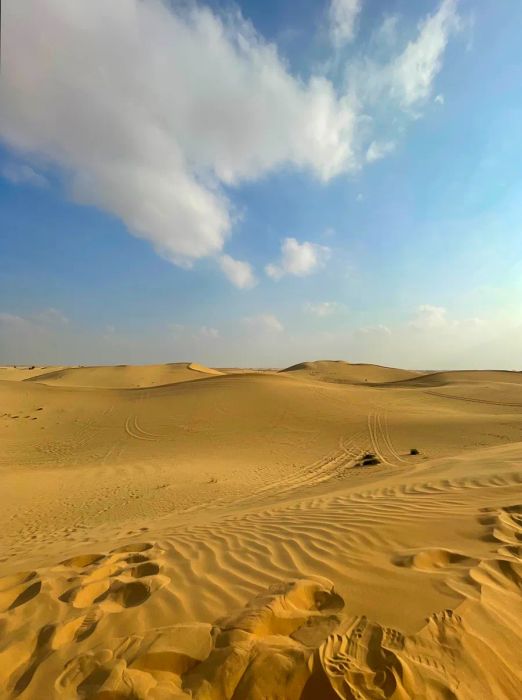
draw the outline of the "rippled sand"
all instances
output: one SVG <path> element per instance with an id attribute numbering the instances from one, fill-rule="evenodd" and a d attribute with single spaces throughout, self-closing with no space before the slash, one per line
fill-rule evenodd
<path id="1" fill-rule="evenodd" d="M 522 374 L 511 372 L 463 372 L 423 373 L 347 363 L 319 362 L 299 364 L 279 373 L 214 370 L 193 364 L 83 368 L 0 368 L 0 698 L 78 698 L 160 700 L 169 698 L 228 699 L 442 698 L 519 699 L 522 680 Z"/>

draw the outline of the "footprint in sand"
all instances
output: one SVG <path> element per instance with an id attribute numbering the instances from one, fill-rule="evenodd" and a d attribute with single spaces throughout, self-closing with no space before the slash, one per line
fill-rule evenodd
<path id="1" fill-rule="evenodd" d="M 160 573 L 162 567 L 153 558 L 161 553 L 152 543 L 139 543 L 135 545 L 125 545 L 109 553 L 91 553 L 72 557 L 47 570 L 28 571 L 0 578 L 0 612 L 7 614 L 34 599 L 40 593 L 46 572 L 51 582 L 49 592 L 56 589 L 56 582 L 66 581 L 68 585 L 58 597 L 59 602 L 67 604 L 63 618 L 57 623 L 44 625 L 36 635 L 32 632 L 20 649 L 3 649 L 0 656 L 15 654 L 17 664 L 11 664 L 8 675 L 2 674 L 2 661 L 0 657 L 0 682 L 4 682 L 10 697 L 17 698 L 30 686 L 39 667 L 54 653 L 72 644 L 79 644 L 89 639 L 95 632 L 104 615 L 143 605 L 153 593 L 169 583 L 170 579 Z M 74 697 L 91 697 L 92 690 L 105 682 L 107 675 L 97 655 L 95 662 L 81 679 Z M 20 617 L 22 628 L 27 623 Z M 0 623 L 8 618 L 2 616 Z"/>
<path id="2" fill-rule="evenodd" d="M 143 543 L 134 543 L 122 546 L 111 550 L 111 554 L 122 553 L 137 553 L 147 551 L 153 548 L 153 544 L 145 542 Z"/>
<path id="3" fill-rule="evenodd" d="M 134 635 L 128 637 L 105 639 L 103 645 L 85 654 L 70 659 L 54 686 L 60 697 L 71 698 L 117 697 L 122 699 L 141 698 L 149 697 L 168 698 L 209 698 L 209 684 L 213 680 L 221 692 L 212 693 L 212 697 L 272 698 L 295 697 L 285 692 L 303 684 L 310 672 L 307 663 L 315 649 L 339 624 L 338 614 L 345 602 L 334 590 L 331 582 L 318 577 L 313 580 L 295 580 L 274 585 L 256 597 L 242 610 L 213 624 L 201 623 L 182 624 L 150 630 L 144 636 Z M 276 695 L 272 692 L 276 686 L 279 691 Z"/>
<path id="4" fill-rule="evenodd" d="M 68 697 L 87 698 L 94 697 L 114 671 L 114 664 L 112 651 L 103 649 L 95 653 L 91 653 L 71 660 L 66 666 L 64 671 L 58 679 L 56 683 L 57 692 L 68 693 L 74 688 L 74 694 Z"/>
<path id="5" fill-rule="evenodd" d="M 442 572 L 446 573 L 448 569 L 460 568 L 467 569 L 477 564 L 477 560 L 462 554 L 457 553 L 450 550 L 438 548 L 432 548 L 414 552 L 414 553 L 397 554 L 392 559 L 392 563 L 396 566 L 406 568 L 412 568 L 420 571 L 429 572 Z"/>
<path id="6" fill-rule="evenodd" d="M 52 640 L 52 649 L 56 650 L 72 642 L 80 643 L 92 635 L 95 630 L 98 623 L 102 616 L 99 610 L 94 609 L 71 620 L 69 620 L 56 630 Z"/>
<path id="7" fill-rule="evenodd" d="M 160 565 L 147 554 L 154 546 L 150 543 L 138 543 L 123 546 L 113 550 L 108 554 L 89 554 L 76 557 L 62 562 L 61 566 L 70 567 L 77 574 L 68 580 L 74 584 L 59 597 L 62 602 L 69 603 L 75 608 L 81 609 L 96 605 L 107 612 L 117 612 L 123 609 L 138 606 L 146 602 L 152 593 L 166 585 L 169 581 L 168 577 L 160 575 Z"/>
<path id="8" fill-rule="evenodd" d="M 0 612 L 4 612 L 12 610 L 27 603 L 37 596 L 40 592 L 42 584 L 35 571 L 30 571 L 12 575 L 0 579 Z"/>
<path id="9" fill-rule="evenodd" d="M 10 697 L 16 697 L 23 693 L 32 681 L 37 670 L 49 657 L 53 652 L 72 642 L 81 642 L 92 634 L 101 615 L 95 611 L 81 616 L 62 624 L 47 624 L 40 628 L 35 638 L 32 634 L 20 643 L 16 655 L 16 662 L 13 669 L 5 676 L 6 686 Z M 34 639 L 34 646 L 31 645 Z"/>

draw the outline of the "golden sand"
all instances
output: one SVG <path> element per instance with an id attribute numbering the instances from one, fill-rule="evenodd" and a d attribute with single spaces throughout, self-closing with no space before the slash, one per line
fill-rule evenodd
<path id="1" fill-rule="evenodd" d="M 310 700 L 410 698 L 518 700 L 522 683 L 522 374 L 514 372 L 417 372 L 339 362 L 300 363 L 284 372 L 217 371 L 197 364 L 104 367 L 0 368 L 0 697 L 26 699 L 159 700 L 193 698 L 200 700 Z"/>

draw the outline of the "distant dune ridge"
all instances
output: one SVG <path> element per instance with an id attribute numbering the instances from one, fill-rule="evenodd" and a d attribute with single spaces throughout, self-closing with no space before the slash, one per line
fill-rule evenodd
<path id="1" fill-rule="evenodd" d="M 219 371 L 205 367 L 196 363 L 173 363 L 171 364 L 135 366 L 124 365 L 116 366 L 72 367 L 61 367 L 54 370 L 47 368 L 41 373 L 35 373 L 24 377 L 22 381 L 30 381 L 63 386 L 69 386 L 103 388 L 141 388 L 194 380 L 202 375 L 220 375 Z M 20 373 L 26 373 L 22 369 Z M 0 378 L 4 378 L 1 373 Z"/>
<path id="2" fill-rule="evenodd" d="M 0 633 L 0 699 L 166 700 L 171 698 L 207 700 L 455 699 L 519 699 L 522 682 L 522 373 L 481 371 L 417 372 L 365 364 L 318 360 L 279 370 L 212 369 L 196 363 L 134 366 L 0 368 Z"/>
<path id="3" fill-rule="evenodd" d="M 53 373 L 66 368 L 60 367 L 48 367 L 26 366 L 0 366 L 0 380 L 17 381 L 23 381 L 38 377 L 42 378 L 45 375 L 49 373 Z"/>
<path id="4" fill-rule="evenodd" d="M 317 361 L 300 363 L 282 370 L 282 372 L 299 374 L 302 378 L 307 377 L 321 381 L 328 381 L 336 383 L 381 383 L 405 380 L 418 376 L 420 372 L 385 367 L 371 364 L 352 364 L 342 361 Z"/>

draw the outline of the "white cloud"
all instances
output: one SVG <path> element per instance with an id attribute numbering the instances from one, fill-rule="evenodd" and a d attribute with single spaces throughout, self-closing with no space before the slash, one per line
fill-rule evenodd
<path id="1" fill-rule="evenodd" d="M 417 35 L 404 46 L 397 41 L 396 22 L 386 18 L 374 34 L 369 51 L 350 63 L 347 68 L 347 79 L 350 93 L 357 98 L 365 111 L 373 120 L 373 129 L 376 130 L 376 120 L 381 119 L 382 125 L 389 129 L 390 123 L 390 114 L 397 118 L 397 108 L 407 117 L 419 117 L 418 110 L 432 94 L 434 82 L 442 67 L 445 50 L 451 37 L 462 29 L 463 19 L 457 14 L 457 0 L 442 0 L 436 11 L 422 20 L 418 25 Z M 395 36 L 394 41 L 383 41 L 382 36 L 389 34 L 392 29 Z"/>
<path id="2" fill-rule="evenodd" d="M 248 262 L 237 260 L 226 254 L 219 257 L 219 264 L 223 272 L 230 281 L 237 287 L 241 289 L 246 289 L 251 288 L 256 285 L 257 281 L 254 274 L 251 266 Z"/>
<path id="3" fill-rule="evenodd" d="M 391 336 L 392 332 L 388 326 L 381 324 L 377 324 L 377 325 L 361 327 L 362 328 L 358 329 L 360 333 L 364 335 L 377 336 Z"/>
<path id="4" fill-rule="evenodd" d="M 30 325 L 30 322 L 26 319 L 20 316 L 6 312 L 0 312 L 0 324 L 1 324 L 7 327 L 16 327 L 21 328 Z"/>
<path id="5" fill-rule="evenodd" d="M 268 313 L 265 313 L 254 316 L 244 318 L 243 321 L 245 325 L 254 331 L 262 333 L 279 333 L 283 331 L 284 327 L 277 317 L 275 315 Z"/>
<path id="6" fill-rule="evenodd" d="M 330 255 L 330 247 L 308 242 L 299 243 L 295 238 L 284 238 L 281 248 L 281 257 L 279 262 L 275 264 L 271 263 L 265 267 L 266 274 L 274 279 L 278 279 L 286 275 L 305 276 L 317 271 L 319 269 L 324 266 Z"/>
<path id="7" fill-rule="evenodd" d="M 0 312 L 0 364 L 32 364 L 41 362 L 49 350 L 58 359 L 60 355 L 64 334 L 68 328 L 68 320 L 62 312 L 53 308 L 47 308 L 24 316 L 5 311 Z M 61 364 L 60 360 L 56 359 L 55 364 Z"/>
<path id="8" fill-rule="evenodd" d="M 90 326 L 86 329 L 74 323 L 47 325 L 35 322 L 38 312 L 26 316 L 18 315 L 11 310 L 0 312 L 0 364 L 60 364 L 155 363 L 192 360 L 211 366 L 282 367 L 307 359 L 325 357 L 420 369 L 490 368 L 521 369 L 520 352 L 522 345 L 522 314 L 519 306 L 502 303 L 483 319 L 459 316 L 453 310 L 430 306 L 422 312 L 430 320 L 422 331 L 409 325 L 409 321 L 372 325 L 338 323 L 327 332 L 296 326 L 286 333 L 280 320 L 272 312 L 253 315 L 239 323 L 231 318 L 219 332 L 219 338 L 207 340 L 204 329 L 212 326 L 151 325 L 147 333 L 133 331 L 120 325 L 116 330 L 101 322 L 98 331 Z"/>
<path id="9" fill-rule="evenodd" d="M 47 181 L 45 177 L 26 164 L 14 163 L 5 163 L 0 170 L 0 176 L 14 184 L 27 184 L 39 187 L 43 187 L 47 185 Z"/>
<path id="10" fill-rule="evenodd" d="M 69 320 L 65 314 L 61 311 L 53 307 L 49 307 L 36 314 L 33 318 L 38 322 L 45 324 L 65 324 L 69 323 Z"/>
<path id="11" fill-rule="evenodd" d="M 439 94 L 434 98 L 434 102 L 441 105 L 444 105 L 445 100 L 444 95 L 440 94 Z"/>
<path id="12" fill-rule="evenodd" d="M 459 17 L 456 10 L 456 0 L 443 0 L 436 13 L 426 18 L 419 26 L 419 34 L 416 40 L 409 42 L 406 48 L 391 65 L 390 82 L 391 92 L 406 109 L 410 108 L 429 97 L 434 79 L 442 67 L 442 58 L 451 34 L 458 30 L 460 25 Z"/>
<path id="13" fill-rule="evenodd" d="M 372 33 L 372 40 L 378 49 L 394 47 L 393 46 L 397 43 L 398 35 L 397 27 L 399 19 L 397 15 L 387 15 L 384 19 L 379 27 Z"/>
<path id="14" fill-rule="evenodd" d="M 464 328 L 467 327 L 470 329 L 481 329 L 486 327 L 487 323 L 484 319 L 476 317 L 464 319 L 457 323 L 459 326 Z"/>
<path id="15" fill-rule="evenodd" d="M 309 314 L 317 316 L 322 317 L 328 316 L 333 314 L 339 310 L 340 306 L 337 302 L 329 301 L 324 302 L 307 302 L 304 306 L 304 311 Z"/>
<path id="16" fill-rule="evenodd" d="M 330 36 L 333 44 L 338 47 L 354 39 L 356 21 L 361 10 L 362 0 L 331 0 L 329 12 Z"/>
<path id="17" fill-rule="evenodd" d="M 395 57 L 378 64 L 363 55 L 365 69 L 348 91 L 338 90 L 324 75 L 312 75 L 306 80 L 292 73 L 274 44 L 267 43 L 239 13 L 218 16 L 210 9 L 194 3 L 165 4 L 159 0 L 106 2 L 101 0 L 26 0 L 7 3 L 4 13 L 2 71 L 0 87 L 0 138 L 12 149 L 39 164 L 59 166 L 77 201 L 96 206 L 120 218 L 132 234 L 151 243 L 157 252 L 173 263 L 189 266 L 200 257 L 214 256 L 229 279 L 242 289 L 255 284 L 251 267 L 223 253 L 237 216 L 225 191 L 284 166 L 307 170 L 323 182 L 370 162 L 384 147 L 371 111 L 391 100 L 407 112 L 430 95 L 449 37 L 459 26 L 455 0 L 444 0 L 437 11 L 420 23 L 418 36 L 401 52 L 392 41 Z M 361 0 L 333 0 L 329 6 L 332 36 L 338 45 L 353 38 Z M 33 167 L 9 166 L 7 178 L 39 184 L 42 177 Z M 307 274 L 315 264 L 292 271 L 279 264 L 269 266 L 269 275 Z M 396 18 L 386 18 L 381 31 L 396 37 Z M 303 260 L 312 250 L 301 250 Z"/>
<path id="18" fill-rule="evenodd" d="M 66 170 L 76 200 L 104 209 L 122 219 L 133 234 L 152 243 L 158 252 L 175 263 L 188 264 L 200 257 L 219 254 L 231 230 L 232 208 L 220 185 L 232 185 L 258 177 L 284 164 L 307 169 L 324 181 L 356 166 L 353 143 L 356 120 L 355 108 L 347 97 L 338 97 L 331 82 L 313 75 L 307 83 L 291 74 L 273 44 L 266 43 L 238 13 L 223 20 L 205 6 L 178 6 L 175 11 L 158 1 L 54 0 L 26 0 L 7 4 L 4 15 L 0 125 L 0 136 L 13 148 L 56 164 Z"/>
<path id="19" fill-rule="evenodd" d="M 0 312 L 0 324 L 7 325 L 14 327 L 21 328 L 44 329 L 58 325 L 66 325 L 70 320 L 59 310 L 55 308 L 50 307 L 26 316 L 21 316 L 5 312 Z"/>
<path id="20" fill-rule="evenodd" d="M 441 328 L 445 327 L 448 323 L 447 315 L 447 311 L 444 307 L 425 304 L 419 306 L 416 311 L 414 319 L 409 324 L 410 327 L 416 330 L 427 330 Z"/>
<path id="21" fill-rule="evenodd" d="M 328 239 L 330 239 L 336 236 L 337 234 L 336 230 L 332 227 L 326 227 L 321 234 L 321 238 Z"/>
<path id="22" fill-rule="evenodd" d="M 179 339 L 197 340 L 206 339 L 210 340 L 219 338 L 220 334 L 218 329 L 204 325 L 197 328 L 183 324 L 173 323 L 167 324 L 167 330 L 174 336 Z"/>
<path id="23" fill-rule="evenodd" d="M 372 141 L 366 152 L 366 159 L 369 164 L 383 158 L 387 155 L 395 150 L 396 144 L 392 141 L 383 141 L 385 142 Z"/>
<path id="24" fill-rule="evenodd" d="M 443 307 L 426 304 L 418 306 L 414 318 L 408 323 L 409 327 L 417 331 L 430 331 L 434 330 L 439 331 L 458 330 L 471 330 L 484 328 L 485 324 L 484 320 L 476 317 L 460 319 L 452 319 L 448 317 L 447 309 Z"/>
<path id="25" fill-rule="evenodd" d="M 215 339 L 219 338 L 219 331 L 215 328 L 204 326 L 199 327 L 199 333 L 200 337 L 207 339 Z"/>

